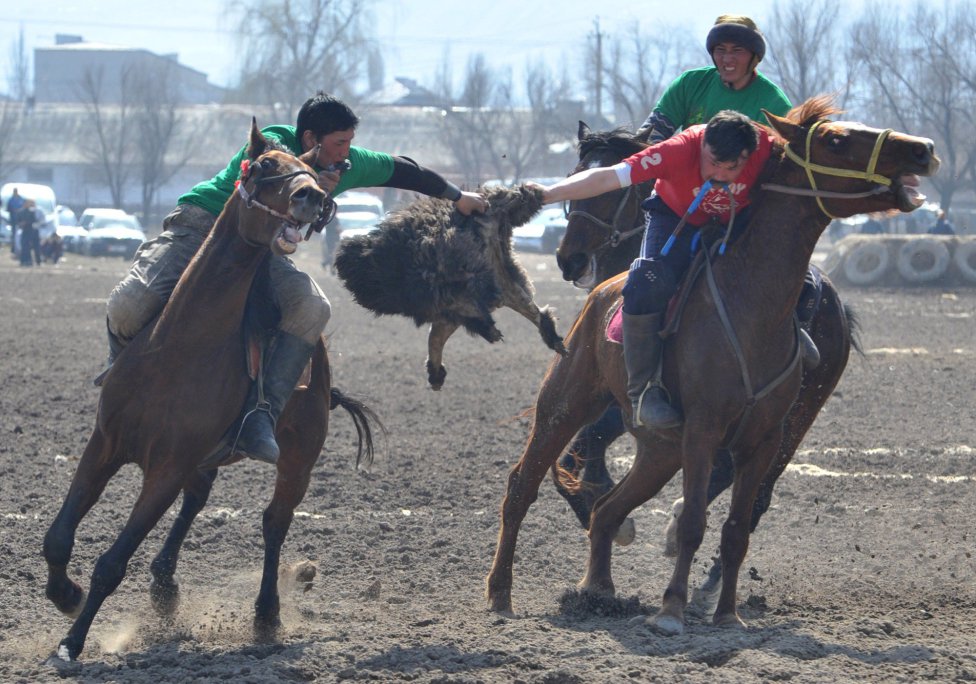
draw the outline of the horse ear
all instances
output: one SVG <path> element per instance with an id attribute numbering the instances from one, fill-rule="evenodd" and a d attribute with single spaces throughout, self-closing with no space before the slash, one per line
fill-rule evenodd
<path id="1" fill-rule="evenodd" d="M 256 118 L 252 116 L 249 145 L 247 152 L 248 158 L 254 160 L 269 149 L 270 145 L 268 141 L 261 132 L 256 123 Z"/>
<path id="2" fill-rule="evenodd" d="M 320 150 L 320 144 L 315 146 L 298 157 L 299 160 L 310 166 L 314 166 L 317 160 Z"/>
<path id="3" fill-rule="evenodd" d="M 581 141 L 590 134 L 590 129 L 586 123 L 581 120 L 578 123 L 578 131 L 577 135 L 579 141 Z"/>
<path id="4" fill-rule="evenodd" d="M 761 109 L 763 113 L 773 129 L 783 138 L 788 141 L 800 138 L 800 127 L 787 119 L 773 114 L 765 109 Z"/>

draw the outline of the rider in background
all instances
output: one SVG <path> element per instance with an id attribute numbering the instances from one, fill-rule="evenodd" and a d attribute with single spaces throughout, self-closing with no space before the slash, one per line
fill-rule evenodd
<path id="1" fill-rule="evenodd" d="M 765 109 L 779 116 L 785 115 L 792 105 L 780 87 L 758 71 L 757 67 L 764 57 L 766 49 L 765 39 L 753 20 L 746 16 L 722 15 L 717 18 L 706 39 L 706 47 L 714 65 L 685 71 L 670 84 L 638 131 L 638 135 L 653 144 L 668 138 L 691 125 L 705 123 L 720 110 L 732 110 L 740 112 L 759 122 L 766 122 L 761 110 Z"/>
<path id="2" fill-rule="evenodd" d="M 750 17 L 738 15 L 720 15 L 706 37 L 706 47 L 714 65 L 685 71 L 670 84 L 638 131 L 638 135 L 654 145 L 693 125 L 705 123 L 721 110 L 735 110 L 758 122 L 765 121 L 762 108 L 780 116 L 785 115 L 791 107 L 790 101 L 781 88 L 756 69 L 766 53 L 766 39 Z M 594 477 L 606 472 L 602 462 L 604 448 L 625 430 L 619 406 L 614 404 L 593 424 L 585 428 L 560 460 L 560 465 L 574 473 L 579 466 L 578 455 L 594 466 Z M 630 318 L 631 329 L 640 324 L 637 318 Z"/>
<path id="3" fill-rule="evenodd" d="M 200 247 L 235 188 L 247 150 L 246 144 L 216 176 L 193 187 L 179 198 L 177 207 L 165 218 L 160 236 L 140 246 L 128 274 L 111 293 L 106 307 L 111 364 L 122 348 L 161 312 L 188 263 Z M 352 188 L 384 186 L 451 200 L 461 213 L 485 212 L 488 202 L 478 194 L 462 191 L 443 177 L 408 158 L 351 146 L 359 119 L 345 103 L 320 91 L 302 105 L 295 125 L 271 125 L 261 130 L 264 136 L 298 155 L 320 146 L 316 167 L 319 185 L 333 197 Z M 274 464 L 280 452 L 274 436 L 274 426 L 330 318 L 331 308 L 328 299 L 312 278 L 298 269 L 288 257 L 271 255 L 269 274 L 274 301 L 282 317 L 263 370 L 263 403 L 255 382 L 245 407 L 247 411 L 236 442 L 236 453 Z M 329 168 L 348 161 L 351 166 L 340 172 Z"/>

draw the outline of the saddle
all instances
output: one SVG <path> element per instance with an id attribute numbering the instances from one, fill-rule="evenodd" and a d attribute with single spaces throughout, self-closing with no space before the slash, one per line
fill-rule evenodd
<path id="1" fill-rule="evenodd" d="M 696 235 L 694 242 L 694 257 L 690 266 L 679 283 L 674 295 L 670 298 L 660 336 L 665 340 L 676 333 L 680 325 L 680 320 L 693 284 L 705 272 L 705 249 L 700 249 L 703 241 Z M 806 330 L 818 311 L 821 299 L 824 274 L 819 267 L 811 263 L 808 268 L 796 309 L 796 316 L 801 326 Z M 622 298 L 610 311 L 606 328 L 606 340 L 622 345 L 623 339 Z M 714 252 L 717 243 L 713 243 L 707 248 Z"/>

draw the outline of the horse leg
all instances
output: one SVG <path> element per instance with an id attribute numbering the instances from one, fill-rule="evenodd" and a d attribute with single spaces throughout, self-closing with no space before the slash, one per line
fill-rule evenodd
<path id="1" fill-rule="evenodd" d="M 328 405 L 324 399 L 329 393 L 327 386 L 324 391 L 315 391 L 311 388 L 297 397 L 298 401 L 293 403 L 294 412 L 288 419 L 279 422 L 277 438 L 281 451 L 275 488 L 272 498 L 262 517 L 262 532 L 265 549 L 260 587 L 255 603 L 254 629 L 256 637 L 261 640 L 274 640 L 280 625 L 280 599 L 278 585 L 281 550 L 294 516 L 294 512 L 305 496 L 310 480 L 312 470 L 322 450 L 328 426 Z"/>
<path id="2" fill-rule="evenodd" d="M 622 480 L 605 496 L 596 502 L 589 531 L 590 551 L 586 574 L 578 586 L 581 591 L 599 594 L 613 595 L 615 591 L 611 573 L 611 561 L 612 543 L 618 529 L 630 512 L 650 499 L 672 478 L 679 466 L 678 450 L 662 448 L 653 454 L 646 441 L 638 438 L 636 458 L 631 468 Z"/>
<path id="3" fill-rule="evenodd" d="M 592 418 L 593 407 L 601 407 L 600 398 L 584 390 L 573 382 L 575 363 L 558 357 L 546 378 L 537 400 L 534 421 L 529 440 L 518 462 L 510 471 L 506 493 L 501 506 L 501 518 L 497 545 L 491 569 L 486 580 L 486 595 L 491 611 L 511 614 L 512 610 L 511 591 L 515 548 L 520 525 L 528 509 L 537 497 L 539 485 L 566 445 L 581 425 Z M 593 364 L 584 364 L 581 368 L 592 373 Z"/>
<path id="4" fill-rule="evenodd" d="M 771 431 L 747 459 L 738 459 L 729 515 L 723 526 L 720 547 L 722 586 L 713 618 L 713 625 L 740 627 L 745 626 L 736 611 L 736 597 L 738 574 L 749 544 L 750 526 L 747 522 L 751 519 L 758 489 L 782 441 L 783 433 L 781 429 Z"/>
<path id="5" fill-rule="evenodd" d="M 206 504 L 219 470 L 215 468 L 206 472 L 196 471 L 183 489 L 183 501 L 179 512 L 161 549 L 150 565 L 150 569 L 153 579 L 150 585 L 150 597 L 154 608 L 158 614 L 167 616 L 175 613 L 179 603 L 179 586 L 174 577 L 180 551 L 186 536 L 196 517 Z"/>
<path id="6" fill-rule="evenodd" d="M 671 580 L 664 594 L 661 608 L 652 620 L 655 626 L 666 633 L 681 634 L 684 628 L 684 615 L 688 593 L 688 579 L 692 562 L 704 536 L 706 519 L 708 484 L 720 436 L 711 431 L 703 424 L 694 425 L 686 418 L 682 448 L 683 486 L 683 507 L 678 522 L 678 554 Z"/>
<path id="7" fill-rule="evenodd" d="M 595 502 L 612 488 L 614 483 L 606 467 L 606 448 L 626 431 L 619 405 L 613 403 L 596 422 L 586 426 L 580 431 L 567 451 L 559 460 L 560 467 L 581 480 L 583 487 L 577 492 L 571 492 L 564 487 L 558 478 L 554 478 L 556 489 L 568 502 L 584 529 L 588 529 L 591 515 Z"/>
<path id="8" fill-rule="evenodd" d="M 145 537 L 175 500 L 185 478 L 185 472 L 167 472 L 173 469 L 171 460 L 167 460 L 166 465 L 144 475 L 142 490 L 120 535 L 110 548 L 96 560 L 91 579 L 88 596 L 80 613 L 64 639 L 60 642 L 57 653 L 58 657 L 66 661 L 74 661 L 82 651 L 91 625 L 104 600 L 113 593 L 125 576 L 128 561 Z"/>
<path id="9" fill-rule="evenodd" d="M 67 575 L 67 566 L 72 554 L 76 529 L 79 523 L 99 498 L 108 482 L 121 466 L 121 462 L 109 458 L 108 445 L 102 432 L 96 429 L 93 433 L 78 466 L 62 506 L 47 532 L 43 544 L 43 553 L 48 566 L 48 577 L 45 594 L 60 611 L 72 617 L 77 617 L 85 597 L 85 591 Z"/>
<path id="10" fill-rule="evenodd" d="M 431 323 L 428 335 L 428 357 L 426 361 L 426 368 L 430 387 L 434 390 L 440 390 L 446 378 L 447 371 L 442 362 L 443 352 L 446 342 L 459 326 L 458 324 L 439 319 Z"/>

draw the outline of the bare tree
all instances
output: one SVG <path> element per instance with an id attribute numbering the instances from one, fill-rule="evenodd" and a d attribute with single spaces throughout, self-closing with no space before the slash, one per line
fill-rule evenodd
<path id="1" fill-rule="evenodd" d="M 620 38 L 610 37 L 600 43 L 606 47 L 604 56 L 589 52 L 587 74 L 594 74 L 597 63 L 602 65 L 602 76 L 603 88 L 610 96 L 617 121 L 622 124 L 631 123 L 635 129 L 645 120 L 666 88 L 677 75 L 694 65 L 696 60 L 685 32 L 674 27 L 665 26 L 656 28 L 653 35 L 642 33 L 640 25 L 635 23 L 626 26 Z M 586 78 L 592 80 L 592 75 Z"/>
<path id="2" fill-rule="evenodd" d="M 560 120 L 557 109 L 559 94 L 565 90 L 542 63 L 527 65 L 525 86 L 527 106 L 519 106 L 510 72 L 497 73 L 487 67 L 482 54 L 470 58 L 460 94 L 452 98 L 450 91 L 440 93 L 447 101 L 458 103 L 446 109 L 443 128 L 445 141 L 457 160 L 467 182 L 472 184 L 489 177 L 517 181 L 533 175 L 545 175 L 549 144 L 558 140 L 561 131 L 569 125 Z M 449 82 L 447 67 L 442 70 L 441 83 L 445 87 Z"/>
<path id="3" fill-rule="evenodd" d="M 240 91 L 245 100 L 268 105 L 280 103 L 293 119 L 302 102 L 319 90 L 324 90 L 346 99 L 354 98 L 356 81 L 367 76 L 368 69 L 379 70 L 375 40 L 371 37 L 370 0 L 246 0 L 229 5 L 229 9 L 239 15 L 239 32 L 242 37 Z"/>
<path id="4" fill-rule="evenodd" d="M 133 147 L 130 152 L 135 173 L 140 181 L 142 215 L 145 219 L 153 215 L 156 196 L 161 187 L 186 165 L 206 130 L 192 129 L 185 125 L 184 117 L 180 114 L 178 84 L 174 81 L 173 66 L 168 62 L 149 69 L 133 71 L 130 80 L 130 96 L 132 117 Z"/>
<path id="5" fill-rule="evenodd" d="M 17 40 L 10 46 L 10 63 L 8 81 L 11 98 L 23 102 L 31 95 L 32 91 L 30 81 L 30 65 L 25 43 L 23 27 L 21 27 Z"/>
<path id="6" fill-rule="evenodd" d="M 21 133 L 23 104 L 4 100 L 0 100 L 0 179 L 9 177 L 10 173 L 17 168 L 22 157 L 23 147 L 21 143 Z"/>
<path id="7" fill-rule="evenodd" d="M 130 150 L 134 124 L 130 109 L 130 103 L 133 75 L 131 69 L 123 69 L 120 81 L 120 96 L 118 104 L 109 104 L 104 90 L 105 79 L 103 69 L 87 70 L 78 86 L 79 96 L 86 109 L 91 134 L 83 144 L 86 156 L 99 167 L 104 181 L 111 192 L 113 207 L 123 208 L 124 192 L 132 170 Z"/>
<path id="8" fill-rule="evenodd" d="M 783 89 L 794 104 L 798 104 L 815 95 L 827 93 L 834 95 L 838 106 L 845 107 L 852 85 L 849 61 L 838 58 L 838 51 L 826 48 L 842 43 L 842 25 L 839 17 L 841 5 L 833 0 L 792 0 L 784 4 L 774 4 L 772 20 L 766 32 L 768 51 L 766 61 L 770 64 L 770 76 Z"/>
<path id="9" fill-rule="evenodd" d="M 929 180 L 940 194 L 941 206 L 948 211 L 955 193 L 967 186 L 976 160 L 976 130 L 973 113 L 974 97 L 973 84 L 958 73 L 957 66 L 973 65 L 974 55 L 970 52 L 976 43 L 963 34 L 966 26 L 973 26 L 973 8 L 968 2 L 933 10 L 924 4 L 917 5 L 911 14 L 904 17 L 870 5 L 851 29 L 851 56 L 864 72 L 863 106 L 878 122 L 934 138 L 944 163 L 940 173 Z"/>

